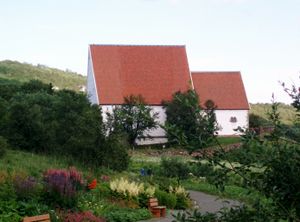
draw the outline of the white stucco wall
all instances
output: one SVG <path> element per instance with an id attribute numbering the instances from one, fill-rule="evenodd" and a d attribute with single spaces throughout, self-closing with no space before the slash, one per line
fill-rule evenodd
<path id="1" fill-rule="evenodd" d="M 220 128 L 218 135 L 222 136 L 226 136 L 239 135 L 239 132 L 234 131 L 238 126 L 243 127 L 248 127 L 248 110 L 217 110 L 215 111 L 218 124 Z M 152 139 L 139 140 L 137 143 L 140 145 L 155 144 L 167 143 L 166 132 L 159 126 L 157 129 L 146 132 L 145 131 L 145 135 L 149 135 L 153 137 Z M 164 110 L 162 106 L 150 106 L 153 110 L 152 112 L 159 112 L 159 117 L 158 121 L 160 125 L 164 125 L 166 119 L 166 115 Z M 110 105 L 102 105 L 103 120 L 106 121 L 106 112 L 112 112 L 114 106 Z M 232 117 L 236 117 L 236 122 L 232 122 L 230 121 Z"/>
<path id="2" fill-rule="evenodd" d="M 218 131 L 218 135 L 222 136 L 239 135 L 239 133 L 233 130 L 240 126 L 241 127 L 248 127 L 248 110 L 217 110 L 215 111 L 216 115 L 216 117 L 219 127 L 220 125 L 220 130 Z M 233 118 L 235 117 L 236 118 L 236 122 L 231 122 L 232 116 Z"/>
<path id="3" fill-rule="evenodd" d="M 87 93 L 89 100 L 92 104 L 99 104 L 98 96 L 97 94 L 97 90 L 94 77 L 94 72 L 93 67 L 90 50 L 89 49 L 88 58 L 88 62 L 87 79 Z"/>
<path id="4" fill-rule="evenodd" d="M 167 141 L 166 134 L 164 130 L 159 126 L 158 128 L 150 131 L 145 132 L 144 136 L 145 135 L 149 135 L 154 138 L 150 139 L 141 139 L 137 141 L 137 144 L 142 145 L 153 144 L 157 144 L 166 143 Z M 162 106 L 150 106 L 152 109 L 152 114 L 157 113 L 155 112 L 159 113 L 158 117 L 159 117 L 157 120 L 159 124 L 163 125 L 166 119 L 166 115 L 164 110 Z M 114 107 L 113 105 L 101 105 L 102 109 L 103 121 L 105 122 L 107 118 L 106 114 L 107 112 L 112 113 L 112 111 Z"/>

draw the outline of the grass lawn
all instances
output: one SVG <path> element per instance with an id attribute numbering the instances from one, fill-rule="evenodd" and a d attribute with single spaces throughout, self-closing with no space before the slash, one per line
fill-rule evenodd
<path id="1" fill-rule="evenodd" d="M 217 137 L 217 141 L 222 145 L 227 145 L 239 143 L 241 142 L 241 138 L 237 136 L 238 137 Z"/>

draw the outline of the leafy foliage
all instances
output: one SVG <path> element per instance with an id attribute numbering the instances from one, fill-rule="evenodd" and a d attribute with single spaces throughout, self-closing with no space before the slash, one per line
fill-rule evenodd
<path id="1" fill-rule="evenodd" d="M 160 167 L 161 171 L 160 174 L 163 176 L 174 178 L 176 178 L 179 184 L 180 180 L 188 178 L 188 177 L 190 170 L 188 164 L 187 164 L 181 159 L 175 157 L 171 158 L 167 158 L 163 157 L 161 161 L 161 163 Z"/>
<path id="2" fill-rule="evenodd" d="M 266 119 L 258 115 L 250 113 L 249 116 L 249 127 L 252 128 L 256 128 L 270 125 L 270 122 Z"/>
<path id="3" fill-rule="evenodd" d="M 171 209 L 175 209 L 177 201 L 176 195 L 172 193 L 170 193 L 166 191 L 160 190 L 156 190 L 155 192 L 155 196 L 158 200 L 159 204 Z"/>
<path id="4" fill-rule="evenodd" d="M 104 144 L 99 144 L 100 149 L 97 150 L 97 155 L 94 157 L 97 157 L 100 165 L 117 171 L 121 171 L 126 170 L 129 164 L 130 160 L 130 158 L 127 151 L 129 146 L 127 142 L 122 136 L 118 135 L 111 135 L 106 138 L 104 142 L 100 141 Z"/>
<path id="5" fill-rule="evenodd" d="M 166 122 L 164 127 L 167 133 L 168 139 L 170 143 L 179 145 L 185 147 L 191 151 L 197 149 L 205 147 L 212 142 L 216 132 L 217 128 L 216 119 L 214 111 L 216 107 L 212 101 L 206 101 L 204 110 L 199 106 L 199 98 L 197 94 L 194 90 L 190 90 L 186 92 L 176 92 L 173 96 L 172 101 L 164 102 L 164 107 L 167 115 Z"/>
<path id="6" fill-rule="evenodd" d="M 150 219 L 152 215 L 151 214 L 147 209 L 138 209 L 122 208 L 118 208 L 120 209 L 115 209 L 112 211 L 108 212 L 104 215 L 107 220 L 111 222 L 133 222 L 143 220 Z"/>
<path id="7" fill-rule="evenodd" d="M 256 222 L 273 221 L 269 210 L 265 208 L 261 208 L 261 206 L 256 204 L 255 208 L 250 208 L 246 206 L 240 206 L 229 209 L 224 208 L 220 210 L 217 214 L 211 213 L 202 213 L 196 210 L 192 212 L 181 212 L 176 215 L 174 215 L 175 220 L 172 221 L 175 222 L 230 222 L 243 221 Z"/>
<path id="8" fill-rule="evenodd" d="M 228 155 L 222 148 L 219 154 L 210 160 L 220 167 L 222 174 L 222 180 L 217 180 L 215 184 L 224 189 L 224 185 L 229 174 L 235 174 L 243 180 L 243 186 L 252 188 L 258 191 L 263 195 L 270 198 L 271 202 L 263 208 L 273 209 L 269 216 L 273 219 L 278 219 L 299 220 L 300 216 L 300 192 L 299 187 L 300 181 L 299 177 L 300 169 L 300 148 L 298 143 L 292 143 L 282 137 L 283 135 L 277 103 L 273 102 L 272 109 L 268 114 L 269 118 L 273 125 L 273 131 L 268 135 L 262 138 L 257 137 L 257 135 L 251 131 L 245 130 L 244 132 L 242 149 L 238 153 L 240 156 L 238 161 L 244 165 L 234 165 L 229 161 L 226 166 L 223 161 L 227 159 Z M 253 171 L 251 167 L 255 167 L 260 170 Z M 261 216 L 257 221 L 261 221 L 265 217 Z"/>
<path id="9" fill-rule="evenodd" d="M 119 134 L 124 133 L 127 135 L 129 144 L 133 145 L 136 143 L 136 139 L 140 138 L 149 137 L 151 136 L 145 134 L 156 128 L 158 123 L 155 121 L 158 117 L 158 113 L 153 113 L 153 109 L 146 105 L 144 98 L 140 95 L 137 96 L 131 95 L 124 98 L 124 104 L 115 107 L 112 113 L 107 113 L 109 129 L 107 130 L 111 133 Z"/>
<path id="10" fill-rule="evenodd" d="M 102 122 L 101 108 L 96 105 L 91 105 L 85 95 L 68 90 L 53 91 L 51 84 L 47 85 L 39 81 L 34 80 L 23 84 L 15 84 L 5 81 L 1 83 L 6 86 L 15 90 L 5 91 L 0 91 L 0 108 L 3 107 L 0 111 L 0 135 L 3 135 L 14 148 L 41 153 L 57 155 L 68 155 L 79 161 L 95 166 L 103 165 L 118 170 L 126 169 L 129 162 L 129 158 L 126 150 L 127 146 L 125 142 L 118 136 L 112 136 L 105 138 L 104 131 L 104 126 Z"/>
<path id="11" fill-rule="evenodd" d="M 64 221 L 67 222 L 104 222 L 107 221 L 102 218 L 96 217 L 93 213 L 89 211 L 84 211 L 86 212 L 71 212 L 67 213 L 64 217 Z"/>
<path id="12" fill-rule="evenodd" d="M 7 142 L 6 139 L 1 136 L 0 137 L 0 158 L 4 156 L 8 147 L 9 147 Z"/>

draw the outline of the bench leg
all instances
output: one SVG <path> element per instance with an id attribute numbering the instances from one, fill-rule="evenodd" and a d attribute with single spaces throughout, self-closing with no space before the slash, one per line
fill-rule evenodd
<path id="1" fill-rule="evenodd" d="M 162 216 L 160 217 L 166 217 L 166 208 L 162 208 L 164 209 L 161 209 L 160 215 Z"/>
<path id="2" fill-rule="evenodd" d="M 161 215 L 160 209 L 151 209 L 151 211 L 152 215 L 156 218 L 159 218 Z"/>

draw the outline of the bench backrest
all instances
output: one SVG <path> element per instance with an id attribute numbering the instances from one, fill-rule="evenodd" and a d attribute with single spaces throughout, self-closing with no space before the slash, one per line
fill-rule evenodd
<path id="1" fill-rule="evenodd" d="M 50 216 L 49 214 L 45 214 L 43 215 L 36 216 L 30 217 L 25 217 L 23 220 L 23 222 L 50 222 Z"/>
<path id="2" fill-rule="evenodd" d="M 148 206 L 149 208 L 158 206 L 158 202 L 157 198 L 150 198 L 148 202 Z"/>

